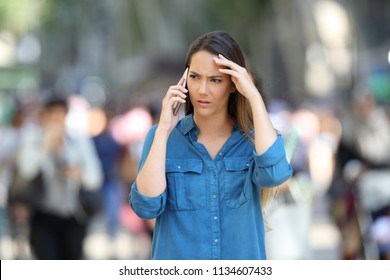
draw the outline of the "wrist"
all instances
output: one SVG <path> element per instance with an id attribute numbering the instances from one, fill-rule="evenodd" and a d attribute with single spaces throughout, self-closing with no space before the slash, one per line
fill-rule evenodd
<path id="1" fill-rule="evenodd" d="M 247 97 L 247 101 L 248 100 L 250 105 L 252 108 L 255 107 L 260 106 L 258 105 L 264 104 L 263 100 L 259 92 L 255 93 L 254 93 Z"/>
<path id="2" fill-rule="evenodd" d="M 168 139 L 169 136 L 172 130 L 171 128 L 166 126 L 162 125 L 159 124 L 156 129 L 155 136 L 160 137 L 158 138 Z"/>

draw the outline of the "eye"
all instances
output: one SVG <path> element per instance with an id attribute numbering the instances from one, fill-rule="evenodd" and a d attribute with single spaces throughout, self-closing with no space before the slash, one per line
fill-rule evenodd
<path id="1" fill-rule="evenodd" d="M 199 79 L 199 76 L 194 74 L 189 74 L 189 77 L 192 79 Z"/>
<path id="2" fill-rule="evenodd" d="M 220 79 L 213 78 L 212 80 L 211 78 L 211 82 L 216 83 L 220 83 L 223 81 Z"/>

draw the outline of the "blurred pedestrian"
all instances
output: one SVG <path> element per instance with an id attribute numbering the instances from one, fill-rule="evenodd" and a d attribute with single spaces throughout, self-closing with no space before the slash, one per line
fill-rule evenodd
<path id="1" fill-rule="evenodd" d="M 341 234 L 341 259 L 355 259 L 370 258 L 369 254 L 371 250 L 367 250 L 371 239 L 367 235 L 373 222 L 384 213 L 390 205 L 389 177 L 390 163 L 390 123 L 384 107 L 378 102 L 369 87 L 360 87 L 355 90 L 349 110 L 345 110 L 344 114 L 341 118 L 342 130 L 342 137 L 337 149 L 335 173 L 333 183 L 329 191 L 332 213 Z"/>
<path id="2" fill-rule="evenodd" d="M 106 228 L 110 241 L 114 241 L 117 236 L 120 224 L 119 221 L 119 215 L 121 207 L 123 204 L 123 199 L 124 185 L 121 178 L 120 169 L 124 155 L 127 152 L 124 145 L 115 140 L 111 132 L 108 128 L 108 124 L 110 119 L 108 111 L 99 110 L 102 115 L 105 124 L 102 130 L 92 138 L 99 158 L 100 160 L 103 172 L 103 179 L 101 187 L 101 191 L 103 200 L 103 211 Z"/>
<path id="3" fill-rule="evenodd" d="M 31 212 L 30 223 L 30 240 L 34 255 L 38 259 L 81 259 L 83 242 L 86 232 L 87 224 L 83 216 L 79 215 L 79 191 L 81 187 L 91 190 L 99 187 L 101 183 L 101 166 L 91 139 L 82 136 L 74 137 L 67 136 L 65 121 L 68 109 L 67 100 L 54 98 L 48 100 L 44 105 L 40 117 L 40 127 L 28 131 L 22 140 L 20 152 L 18 158 L 18 165 L 19 175 L 33 183 L 29 187 Z"/>
<path id="4" fill-rule="evenodd" d="M 145 142 L 138 175 L 132 187 L 129 199 L 134 211 L 141 217 L 147 219 L 156 218 L 153 237 L 152 259 L 266 259 L 262 210 L 273 193 L 273 188 L 287 180 L 292 174 L 292 170 L 287 161 L 282 138 L 272 125 L 261 95 L 254 83 L 240 47 L 228 33 L 219 31 L 206 34 L 195 40 L 189 50 L 185 66 L 187 69 L 177 85 L 172 85 L 168 90 L 163 101 L 159 123 L 150 130 Z M 176 104 L 185 104 L 185 117 L 180 120 L 175 108 Z"/>

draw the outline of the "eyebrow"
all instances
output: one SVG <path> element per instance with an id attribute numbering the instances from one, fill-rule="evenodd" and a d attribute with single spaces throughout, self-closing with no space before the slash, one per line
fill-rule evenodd
<path id="1" fill-rule="evenodd" d="M 219 78 L 223 78 L 223 76 L 221 75 L 213 75 L 211 76 L 206 77 L 209 78 L 213 78 L 211 79 Z M 202 76 L 201 75 L 194 71 L 190 71 L 190 75 L 191 74 L 198 76 Z"/>

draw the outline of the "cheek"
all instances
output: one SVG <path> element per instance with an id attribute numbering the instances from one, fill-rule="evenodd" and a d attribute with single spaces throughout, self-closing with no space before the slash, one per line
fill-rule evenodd
<path id="1" fill-rule="evenodd" d="M 187 80 L 187 82 L 186 86 L 189 91 L 189 93 L 194 92 L 195 92 L 195 83 L 193 81 L 189 80 Z"/>
<path id="2" fill-rule="evenodd" d="M 188 95 L 187 99 L 187 103 L 189 100 L 191 104 L 194 104 L 194 100 L 196 100 L 195 93 L 196 92 L 191 92 L 190 89 Z"/>
<path id="3" fill-rule="evenodd" d="M 188 91 L 187 95 L 190 99 L 191 100 L 193 96 L 197 95 L 198 89 L 195 83 L 191 82 L 187 82 L 187 87 Z"/>
<path id="4" fill-rule="evenodd" d="M 230 93 L 229 88 L 224 86 L 216 86 L 214 89 L 214 93 L 215 97 L 221 100 L 229 99 Z"/>

